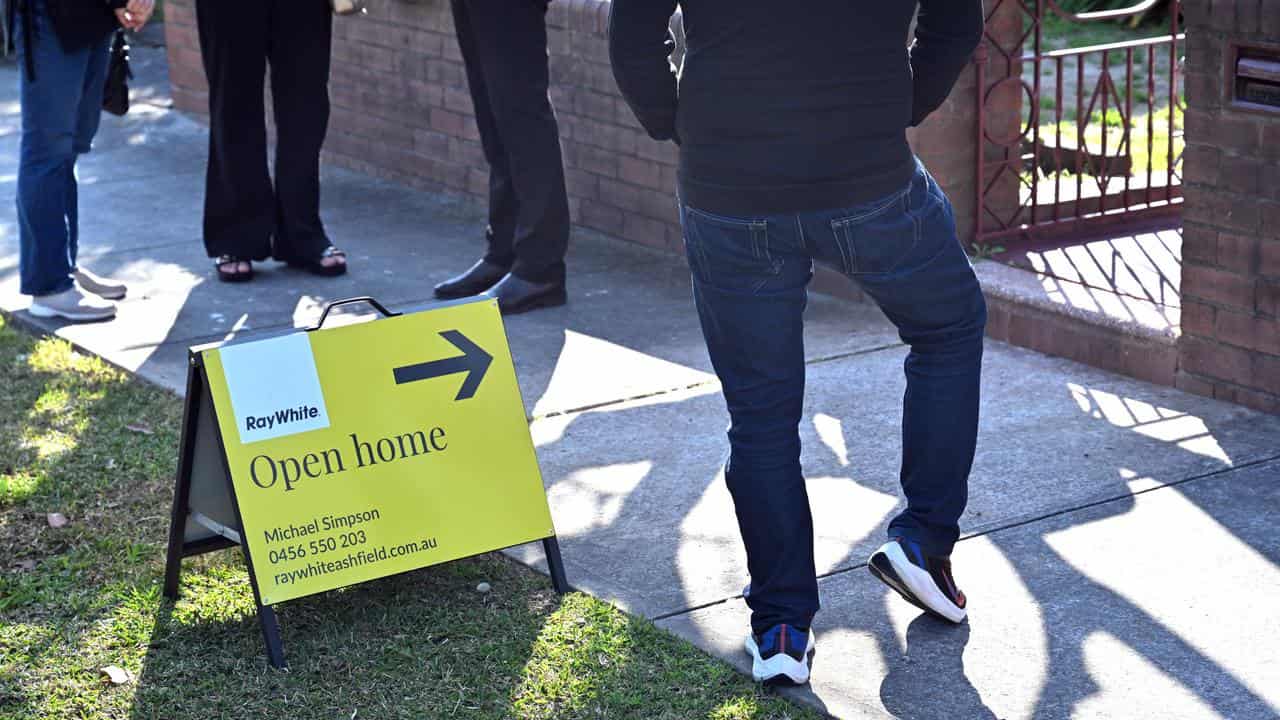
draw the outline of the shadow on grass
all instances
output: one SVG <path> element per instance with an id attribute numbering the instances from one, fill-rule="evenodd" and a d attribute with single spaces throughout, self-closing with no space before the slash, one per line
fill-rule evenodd
<path id="1" fill-rule="evenodd" d="M 729 667 L 689 648 L 650 624 L 581 594 L 556 596 L 545 578 L 499 555 L 488 555 L 413 572 L 277 606 L 290 666 L 286 672 L 268 668 L 244 570 L 228 550 L 206 567 L 185 574 L 184 596 L 178 602 L 157 604 L 150 613 L 151 632 L 130 716 L 134 720 L 205 716 L 350 718 L 484 717 L 561 718 L 591 717 L 712 718 L 760 717 L 761 701 L 790 709 L 778 699 L 764 699 Z M 484 595 L 474 589 L 483 580 L 494 588 Z M 804 715 L 785 710 L 776 717 Z"/>
<path id="2" fill-rule="evenodd" d="M 97 708 L 92 701 L 86 705 L 83 690 L 98 683 L 96 670 L 117 654 L 99 642 L 101 628 L 114 626 L 117 609 L 147 596 L 153 583 L 152 544 L 160 538 L 153 513 L 164 489 L 152 479 L 171 474 L 170 453 L 161 449 L 177 439 L 168 429 L 176 419 L 172 398 L 134 386 L 96 360 L 76 355 L 63 342 L 39 341 L 13 331 L 0 316 L 0 500 L 0 698 L 0 715 L 7 717 L 69 716 Z M 57 512 L 67 519 L 67 525 L 54 529 L 46 517 Z"/>
<path id="3" fill-rule="evenodd" d="M 505 705 L 543 623 L 560 605 L 544 580 L 500 558 L 484 557 L 406 574 L 277 606 L 290 668 L 285 672 L 268 668 L 247 578 L 236 549 L 190 563 L 195 569 L 184 573 L 183 597 L 176 603 L 162 602 L 153 609 L 151 635 L 131 713 L 132 718 L 296 715 L 305 717 L 419 717 L 442 710 L 493 715 Z M 473 590 L 479 581 L 489 582 L 495 589 L 486 595 Z"/>

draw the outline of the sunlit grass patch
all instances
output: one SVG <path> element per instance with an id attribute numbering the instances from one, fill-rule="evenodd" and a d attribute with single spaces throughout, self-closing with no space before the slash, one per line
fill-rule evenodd
<path id="1" fill-rule="evenodd" d="M 625 615 L 587 596 L 573 594 L 550 616 L 536 639 L 513 703 L 518 718 L 602 717 L 689 718 L 715 718 L 808 717 L 801 710 L 777 705 L 776 700 L 742 684 L 743 678 L 728 667 L 698 654 L 688 654 L 686 645 L 643 620 Z"/>
<path id="2" fill-rule="evenodd" d="M 1121 113 L 1113 108 L 1104 115 L 1096 110 L 1085 125 L 1083 149 L 1090 153 L 1101 154 L 1120 155 L 1122 149 L 1129 159 L 1131 176 L 1143 175 L 1149 167 L 1153 172 L 1167 172 L 1171 153 L 1176 164 L 1186 144 L 1180 131 L 1183 123 L 1183 112 L 1176 108 L 1171 126 L 1169 108 L 1165 107 L 1152 114 L 1135 114 L 1127 125 Z M 1046 142 L 1057 142 L 1059 136 L 1065 146 L 1076 147 L 1079 143 L 1079 125 L 1070 120 L 1064 120 L 1061 124 L 1049 123 L 1039 126 L 1039 137 Z"/>

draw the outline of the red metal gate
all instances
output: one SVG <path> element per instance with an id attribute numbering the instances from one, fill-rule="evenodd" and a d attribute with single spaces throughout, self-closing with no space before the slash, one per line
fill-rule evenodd
<path id="1" fill-rule="evenodd" d="M 1183 35 L 1179 33 L 1180 0 L 1147 0 L 1127 9 L 1076 14 L 1063 11 L 1056 0 L 997 0 L 989 10 L 986 40 L 977 52 L 978 136 L 976 239 L 978 243 L 1036 241 L 1076 236 L 1090 237 L 1156 222 L 1177 223 L 1181 198 L 1182 116 L 1184 105 L 1178 79 Z M 1153 37 L 1065 48 L 1058 32 L 1079 23 L 1115 29 L 1115 20 L 1141 17 L 1167 4 L 1168 28 L 1161 24 Z M 1046 37 L 1047 25 L 1058 34 Z"/>

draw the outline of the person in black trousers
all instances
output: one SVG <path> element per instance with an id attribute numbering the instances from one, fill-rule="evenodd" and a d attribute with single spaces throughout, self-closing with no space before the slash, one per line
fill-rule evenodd
<path id="1" fill-rule="evenodd" d="M 466 272 L 435 287 L 436 296 L 445 300 L 490 292 L 505 315 L 566 303 L 564 258 L 568 243 L 570 219 L 556 118 L 548 96 L 549 76 L 545 16 L 548 0 L 450 0 L 485 157 L 490 166 L 490 203 L 486 255 Z"/>
<path id="2" fill-rule="evenodd" d="M 347 270 L 345 253 L 330 245 L 319 214 L 319 155 L 326 132 L 329 113 L 328 86 L 332 14 L 328 0 L 258 0 L 248 3 L 233 3 L 222 0 L 196 0 L 197 22 L 204 66 L 209 85 L 210 139 L 204 219 L 204 241 L 209 257 L 214 258 L 220 281 L 243 281 L 253 278 L 252 262 L 271 257 L 321 276 L 341 275 Z M 263 80 L 269 62 L 274 113 L 278 133 L 274 184 L 268 169 Z"/>

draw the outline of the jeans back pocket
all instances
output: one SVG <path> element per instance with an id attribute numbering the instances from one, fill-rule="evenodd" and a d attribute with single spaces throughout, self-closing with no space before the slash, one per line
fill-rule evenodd
<path id="1" fill-rule="evenodd" d="M 682 206 L 681 215 L 686 251 L 691 268 L 698 280 L 727 289 L 748 289 L 755 293 L 780 274 L 783 264 L 770 253 L 767 221 L 759 219 L 725 217 Z"/>
<path id="2" fill-rule="evenodd" d="M 921 241 L 922 227 L 939 202 L 934 195 L 928 175 L 922 171 L 917 173 L 908 187 L 889 197 L 854 209 L 832 220 L 831 227 L 835 242 L 841 254 L 845 274 L 852 276 L 892 273 L 902 268 L 916 251 Z"/>

